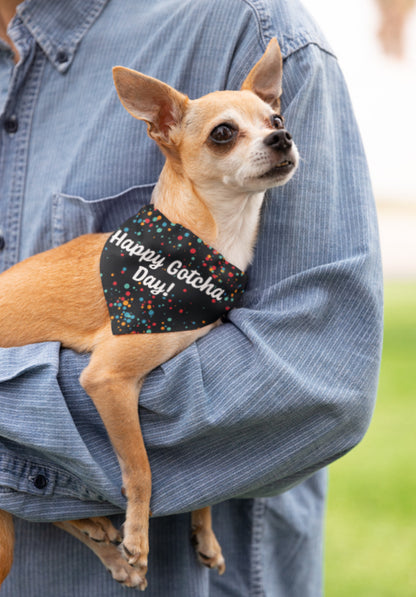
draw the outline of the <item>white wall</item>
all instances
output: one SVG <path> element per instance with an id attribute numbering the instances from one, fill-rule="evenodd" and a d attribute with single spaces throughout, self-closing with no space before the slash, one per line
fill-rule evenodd
<path id="1" fill-rule="evenodd" d="M 319 24 L 336 53 L 347 80 L 366 149 L 377 201 L 416 202 L 416 9 L 412 14 L 406 28 L 406 55 L 403 61 L 387 57 L 382 52 L 377 37 L 379 14 L 374 0 L 302 0 Z"/>

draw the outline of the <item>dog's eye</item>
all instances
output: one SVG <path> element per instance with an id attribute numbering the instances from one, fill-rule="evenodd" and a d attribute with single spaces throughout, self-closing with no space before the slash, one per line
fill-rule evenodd
<path id="1" fill-rule="evenodd" d="M 229 124 L 224 123 L 217 126 L 211 131 L 210 136 L 211 140 L 218 144 L 224 144 L 232 141 L 237 131 Z"/>
<path id="2" fill-rule="evenodd" d="M 275 114 L 273 116 L 272 114 L 271 120 L 272 126 L 277 129 L 280 129 L 284 128 L 284 121 L 282 116 Z"/>

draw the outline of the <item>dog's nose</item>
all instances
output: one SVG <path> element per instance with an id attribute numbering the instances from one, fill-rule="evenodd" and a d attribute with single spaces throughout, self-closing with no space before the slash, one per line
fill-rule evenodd
<path id="1" fill-rule="evenodd" d="M 264 143 L 269 147 L 276 150 L 282 151 L 287 150 L 291 148 L 293 143 L 291 135 L 285 129 L 281 129 L 273 132 L 264 139 Z"/>

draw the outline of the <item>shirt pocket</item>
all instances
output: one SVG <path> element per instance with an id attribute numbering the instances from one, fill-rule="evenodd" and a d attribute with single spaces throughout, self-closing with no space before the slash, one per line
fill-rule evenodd
<path id="1" fill-rule="evenodd" d="M 134 215 L 144 206 L 150 203 L 152 193 L 155 183 L 131 187 L 116 195 L 92 200 L 87 200 L 80 196 L 70 195 L 63 193 L 55 193 L 52 199 L 52 246 L 58 246 L 80 235 L 93 232 L 109 232 L 119 227 L 125 220 Z"/>

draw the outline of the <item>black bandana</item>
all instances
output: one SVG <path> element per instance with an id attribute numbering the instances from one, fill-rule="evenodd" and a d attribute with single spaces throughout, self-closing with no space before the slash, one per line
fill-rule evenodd
<path id="1" fill-rule="evenodd" d="M 150 205 L 141 209 L 138 214 L 129 219 L 109 237 L 101 255 L 100 267 L 102 284 L 109 311 L 113 334 L 154 333 L 172 332 L 196 329 L 214 322 L 235 306 L 247 283 L 247 275 L 235 266 L 226 261 L 224 257 L 185 227 L 171 222 L 160 212 Z"/>

